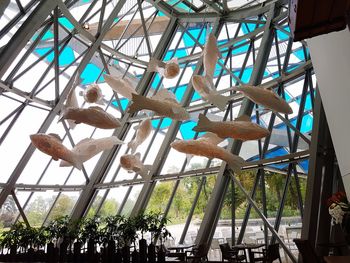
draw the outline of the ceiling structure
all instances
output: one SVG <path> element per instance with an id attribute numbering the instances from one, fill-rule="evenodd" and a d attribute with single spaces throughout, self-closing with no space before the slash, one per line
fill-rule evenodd
<path id="1" fill-rule="evenodd" d="M 241 188 L 239 181 L 221 161 L 195 157 L 188 163 L 184 154 L 179 154 L 168 145 L 176 139 L 188 140 L 202 135 L 191 130 L 198 120 L 198 114 L 203 113 L 213 120 L 232 120 L 245 114 L 251 116 L 251 120 L 270 130 L 271 135 L 263 140 L 242 142 L 228 139 L 223 145 L 228 150 L 242 157 L 249 162 L 241 169 L 252 171 L 255 176 L 241 230 L 237 241 L 241 243 L 252 207 L 263 217 L 267 217 L 265 179 L 269 171 L 280 173 L 284 180 L 283 190 L 274 225 L 264 221 L 266 239 L 269 232 L 276 233 L 280 225 L 287 193 L 292 185 L 297 190 L 299 214 L 303 216 L 303 200 L 299 181 L 307 175 L 316 82 L 308 50 L 304 42 L 294 42 L 288 26 L 288 1 L 171 1 L 57 0 L 43 1 L 15 0 L 8 4 L 0 21 L 0 99 L 1 103 L 0 124 L 0 160 L 6 160 L 0 179 L 0 205 L 3 211 L 11 200 L 16 204 L 16 215 L 12 220 L 22 220 L 29 224 L 34 224 L 27 218 L 28 208 L 40 195 L 50 196 L 47 212 L 40 220 L 40 224 L 46 224 L 63 194 L 73 196 L 75 201 L 68 213 L 73 218 L 79 218 L 91 212 L 98 214 L 109 198 L 117 198 L 119 205 L 115 213 L 136 214 L 146 209 L 157 185 L 170 181 L 175 182 L 164 209 L 165 216 L 171 209 L 179 186 L 187 177 L 199 177 L 198 196 L 205 188 L 207 177 L 216 178 L 196 239 L 196 243 L 211 243 L 228 188 L 234 178 L 236 187 Z M 71 148 L 84 138 L 99 138 L 114 135 L 128 143 L 135 135 L 134 127 L 145 118 L 144 113 L 130 114 L 126 111 L 130 100 L 110 90 L 103 77 L 106 73 L 128 79 L 140 95 L 152 95 L 163 89 L 169 89 L 190 114 L 190 120 L 182 122 L 156 116 L 152 117 L 153 132 L 140 149 L 143 162 L 152 167 L 148 178 L 124 171 L 119 164 L 120 156 L 131 151 L 126 144 L 118 145 L 84 163 L 82 171 L 73 168 L 61 167 L 48 156 L 36 150 L 30 142 L 29 135 L 35 133 L 58 133 L 67 147 Z M 99 84 L 104 94 L 104 110 L 120 119 L 122 126 L 114 130 L 103 130 L 80 124 L 74 129 L 70 129 L 66 121 L 58 122 L 60 112 L 71 89 L 78 93 L 94 82 Z M 224 113 L 204 100 L 193 90 L 190 79 L 193 74 L 202 74 L 203 68 L 201 54 L 209 31 L 215 34 L 222 57 L 217 63 L 214 75 L 214 84 L 219 93 L 231 97 Z M 289 115 L 272 112 L 254 104 L 239 93 L 234 92 L 231 87 L 244 84 L 260 85 L 273 90 L 287 101 L 294 111 Z M 166 61 L 177 57 L 181 69 L 179 76 L 172 80 L 163 79 L 160 74 L 146 71 L 150 57 Z M 198 198 L 196 197 L 186 219 L 180 241 L 184 241 Z M 263 207 L 257 207 L 254 201 L 257 191 L 262 191 Z M 296 260 L 285 243 L 276 236 L 292 261 Z M 89 107 L 82 98 L 77 96 L 81 107 Z"/>

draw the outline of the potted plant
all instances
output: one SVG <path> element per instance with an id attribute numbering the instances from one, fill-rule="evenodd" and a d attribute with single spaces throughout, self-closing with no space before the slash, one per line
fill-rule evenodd
<path id="1" fill-rule="evenodd" d="M 95 216 L 96 217 L 85 219 L 83 223 L 82 224 L 81 234 L 81 238 L 83 241 L 87 241 L 87 254 L 89 261 L 96 261 L 96 256 L 97 258 L 96 251 L 96 245 L 99 241 L 101 235 L 99 226 L 100 226 L 101 221 L 99 217 Z"/>
<path id="2" fill-rule="evenodd" d="M 120 224 L 126 219 L 122 216 L 120 215 L 117 215 L 113 216 L 109 216 L 105 218 L 105 225 L 102 231 L 102 240 L 104 244 L 105 251 L 105 257 L 110 261 L 114 261 L 115 259 L 118 263 L 118 260 L 121 261 L 121 258 L 116 258 L 116 242 L 119 238 L 119 228 Z"/>
<path id="3" fill-rule="evenodd" d="M 152 216 L 148 215 L 143 212 L 142 212 L 134 218 L 134 221 L 136 230 L 141 232 L 141 238 L 139 241 L 139 251 L 141 262 L 147 262 L 147 242 L 145 238 L 144 240 L 144 233 L 149 232 L 150 230 L 150 223 L 151 225 L 153 219 Z"/>
<path id="4" fill-rule="evenodd" d="M 119 226 L 120 238 L 119 242 L 122 247 L 122 252 L 123 262 L 130 262 L 130 244 L 134 242 L 135 250 L 136 250 L 135 240 L 136 240 L 137 235 L 135 227 L 133 218 L 128 218 L 123 220 Z"/>

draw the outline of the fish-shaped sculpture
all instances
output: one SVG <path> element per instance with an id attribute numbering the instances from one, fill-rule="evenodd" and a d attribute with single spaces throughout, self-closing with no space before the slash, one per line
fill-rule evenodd
<path id="1" fill-rule="evenodd" d="M 208 101 L 217 107 L 222 111 L 224 111 L 229 98 L 226 97 L 219 94 L 216 90 L 209 88 L 210 84 L 206 78 L 202 76 L 197 75 L 193 75 L 195 76 L 192 76 L 192 81 L 193 87 L 199 94 L 203 99 Z"/>
<path id="2" fill-rule="evenodd" d="M 120 78 L 114 77 L 108 74 L 105 74 L 104 77 L 105 80 L 108 85 L 116 92 L 126 98 L 130 99 L 132 98 L 132 94 L 137 94 L 134 88 L 130 82 L 126 79 L 122 79 Z"/>
<path id="3" fill-rule="evenodd" d="M 231 138 L 238 139 L 243 141 L 252 140 L 257 140 L 266 137 L 271 133 L 268 130 L 262 127 L 255 123 L 251 122 L 248 116 L 244 115 L 234 121 L 226 121 L 224 122 L 210 121 L 205 115 L 201 114 L 199 116 L 199 120 L 197 125 L 192 129 L 197 132 L 202 132 L 207 131 L 212 132 L 216 134 L 221 138 Z"/>
<path id="4" fill-rule="evenodd" d="M 203 136 L 196 139 L 196 141 L 205 141 L 212 144 L 217 145 L 224 141 L 225 139 L 218 137 L 215 133 L 209 132 L 203 135 Z M 187 163 L 186 164 L 188 165 L 193 157 L 193 154 L 186 154 Z"/>
<path id="5" fill-rule="evenodd" d="M 122 126 L 118 119 L 106 112 L 101 108 L 96 106 L 92 106 L 88 108 L 67 108 L 63 114 L 62 119 L 69 119 L 74 120 L 76 124 L 83 123 L 97 128 L 106 129 L 112 129 Z"/>
<path id="6" fill-rule="evenodd" d="M 138 146 L 142 144 L 147 138 L 150 134 L 152 130 L 152 124 L 150 119 L 148 118 L 141 122 L 139 126 L 135 127 L 135 129 L 137 129 L 135 138 L 131 141 L 128 143 L 128 147 L 132 148 L 131 149 L 131 153 L 134 154 Z"/>
<path id="7" fill-rule="evenodd" d="M 112 137 L 107 137 L 98 139 L 86 138 L 77 143 L 73 149 L 72 148 L 72 152 L 80 156 L 80 161 L 84 162 L 90 159 L 99 153 L 105 150 L 111 149 L 114 145 L 121 144 L 125 143 L 124 142 L 120 140 L 115 136 L 110 136 Z M 71 163 L 64 160 L 63 159 L 60 163 L 61 168 L 62 167 L 71 166 L 72 164 Z"/>
<path id="8" fill-rule="evenodd" d="M 71 164 L 75 167 L 80 170 L 82 169 L 82 164 L 83 162 L 79 155 L 73 152 L 64 146 L 61 141 L 60 137 L 56 134 L 51 134 L 53 133 L 47 134 L 39 133 L 30 135 L 31 141 L 36 148 L 45 153 L 49 155 L 56 161 L 60 159 L 65 161 Z"/>
<path id="9" fill-rule="evenodd" d="M 77 108 L 79 107 L 77 98 L 75 92 L 75 88 L 72 88 L 69 93 L 67 97 L 66 101 L 62 108 L 60 115 L 60 120 L 63 116 L 63 115 L 67 108 Z M 74 129 L 76 125 L 76 123 L 72 120 L 67 120 L 69 128 L 72 129 Z"/>
<path id="10" fill-rule="evenodd" d="M 128 112 L 132 114 L 140 110 L 149 110 L 153 111 L 160 116 L 172 118 L 172 119 L 181 121 L 189 119 L 189 114 L 177 101 L 170 97 L 165 99 L 161 100 L 156 96 L 151 98 L 147 98 L 143 96 L 135 94 L 132 94 L 132 104 L 128 107 Z"/>
<path id="11" fill-rule="evenodd" d="M 241 167 L 244 165 L 245 161 L 244 159 L 225 150 L 225 149 L 205 140 L 189 140 L 185 141 L 183 140 L 179 140 L 171 143 L 171 147 L 178 151 L 186 154 L 190 154 L 199 156 L 203 156 L 209 158 L 216 158 L 220 159 L 224 161 L 232 168 L 235 173 L 241 173 Z"/>
<path id="12" fill-rule="evenodd" d="M 205 75 L 207 79 L 211 82 L 213 79 L 215 69 L 216 65 L 218 59 L 222 57 L 217 45 L 217 40 L 214 34 L 210 33 L 208 37 L 205 45 L 203 51 L 203 63 Z"/>
<path id="13" fill-rule="evenodd" d="M 85 90 L 80 92 L 79 95 L 83 96 L 84 100 L 89 103 L 94 103 L 102 105 L 104 105 L 103 99 L 103 95 L 100 87 L 96 84 L 91 84 L 93 85 L 89 85 Z"/>
<path id="14" fill-rule="evenodd" d="M 136 153 L 135 155 L 130 154 L 122 155 L 120 158 L 120 166 L 129 172 L 134 172 L 141 175 L 142 178 L 146 179 L 149 172 L 152 166 L 148 165 L 144 165 L 141 161 L 141 155 L 140 153 Z"/>
<path id="15" fill-rule="evenodd" d="M 0 17 L 3 15 L 5 10 L 8 6 L 11 1 L 9 0 L 1 0 L 0 3 Z"/>
<path id="16" fill-rule="evenodd" d="M 245 85 L 247 86 L 235 87 L 232 89 L 240 92 L 244 94 L 243 95 L 247 97 L 252 101 L 257 104 L 259 104 L 275 112 L 278 112 L 286 114 L 292 114 L 293 112 L 292 108 L 291 108 L 287 102 L 275 93 L 272 91 L 261 87 L 253 86 Z"/>
<path id="17" fill-rule="evenodd" d="M 165 62 L 158 60 L 152 57 L 148 65 L 147 70 L 149 72 L 157 72 L 162 76 L 165 78 L 170 79 L 174 78 L 179 74 L 180 70 L 180 68 L 176 57 L 167 62 Z"/>

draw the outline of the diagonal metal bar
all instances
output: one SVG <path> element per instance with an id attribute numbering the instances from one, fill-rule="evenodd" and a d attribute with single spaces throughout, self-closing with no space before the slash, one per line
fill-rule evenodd
<path id="1" fill-rule="evenodd" d="M 261 212 L 259 208 L 255 202 L 250 196 L 249 194 L 244 188 L 240 182 L 234 175 L 230 169 L 229 174 L 229 176 L 233 179 L 235 183 L 240 189 L 247 199 L 248 201 L 255 210 L 260 217 L 262 219 L 273 235 L 278 241 L 281 246 L 289 256 L 293 263 L 297 263 L 297 260 L 293 254 L 288 248 L 281 238 L 278 233 L 274 228 L 269 222 L 262 212 Z"/>
<path id="2" fill-rule="evenodd" d="M 229 177 L 223 175 L 226 169 L 226 163 L 223 163 L 220 168 L 216 183 L 206 209 L 196 240 L 196 244 L 210 244 L 218 221 L 220 212 L 226 193 L 228 185 L 230 181 Z M 250 85 L 257 85 L 261 83 L 269 55 L 269 51 L 272 45 L 274 33 L 274 31 L 270 26 L 275 15 L 280 10 L 273 4 L 269 5 L 268 19 L 264 28 L 264 32 L 263 37 L 253 72 L 250 81 Z M 244 98 L 239 112 L 239 116 L 246 115 L 250 116 L 252 112 L 254 103 Z M 234 139 L 234 142 L 229 144 L 227 149 L 233 153 L 238 154 L 240 150 L 242 142 Z"/>
<path id="3" fill-rule="evenodd" d="M 25 46 L 34 33 L 42 24 L 42 23 L 50 13 L 57 4 L 56 0 L 40 1 L 37 7 L 29 16 L 26 20 L 18 30 L 12 37 L 5 47 L 2 48 L 0 54 L 0 78 L 2 77 L 20 52 Z"/>

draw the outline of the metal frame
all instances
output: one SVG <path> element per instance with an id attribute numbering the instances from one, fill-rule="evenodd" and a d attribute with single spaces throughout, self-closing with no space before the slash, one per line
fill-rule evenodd
<path id="1" fill-rule="evenodd" d="M 237 242 L 241 243 L 252 206 L 261 217 L 264 222 L 265 243 L 267 244 L 268 230 L 276 235 L 271 241 L 278 240 L 294 262 L 294 258 L 277 235 L 286 195 L 291 183 L 295 184 L 298 196 L 298 203 L 304 223 L 303 236 L 310 237 L 315 242 L 324 238 L 318 233 L 316 237 L 310 225 L 310 220 L 317 212 L 304 211 L 299 184 L 299 174 L 297 170 L 297 162 L 308 159 L 310 155 L 309 151 L 298 151 L 299 137 L 311 147 L 310 173 L 319 170 L 320 161 L 314 160 L 315 154 L 314 138 L 321 138 L 321 131 L 312 135 L 313 141 L 307 135 L 300 131 L 307 95 L 310 95 L 315 118 L 319 113 L 318 95 L 314 106 L 314 87 L 312 81 L 312 64 L 307 56 L 304 42 L 299 49 L 304 51 L 305 60 L 299 63 L 299 68 L 288 73 L 289 59 L 293 51 L 293 43 L 289 33 L 284 27 L 288 13 L 282 10 L 287 1 L 270 0 L 261 5 L 250 6 L 233 11 L 228 9 L 226 1 L 219 3 L 203 0 L 203 5 L 197 8 L 188 1 L 183 1 L 193 12 L 184 13 L 163 1 L 149 0 L 153 7 L 170 17 L 169 24 L 153 53 L 146 22 L 155 20 L 158 10 L 146 18 L 145 7 L 140 0 L 124 14 L 119 14 L 126 0 L 118 1 L 108 18 L 104 18 L 106 10 L 111 5 L 111 1 L 103 0 L 101 7 L 95 13 L 91 13 L 97 1 L 92 2 L 79 21 L 69 11 L 78 1 L 69 1 L 68 5 L 61 0 L 49 1 L 42 1 L 32 10 L 37 1 L 31 1 L 25 8 L 17 1 L 21 14 L 16 15 L 0 32 L 0 37 L 16 26 L 19 28 L 8 44 L 0 50 L 0 78 L 11 68 L 5 80 L 0 82 L 0 95 L 15 99 L 19 96 L 23 98 L 18 107 L 0 121 L 0 125 L 12 117 L 11 122 L 0 139 L 0 145 L 4 141 L 26 106 L 38 107 L 50 111 L 38 132 L 46 132 L 61 109 L 68 92 L 76 85 L 75 77 L 80 75 L 88 63 L 93 62 L 102 69 L 96 81 L 100 79 L 104 71 L 115 70 L 123 76 L 133 77 L 136 84 L 137 78 L 129 72 L 133 66 L 145 70 L 148 63 L 136 57 L 124 54 L 120 51 L 140 28 L 145 34 L 136 50 L 145 42 L 147 51 L 142 51 L 142 56 L 151 56 L 162 60 L 177 32 L 183 32 L 173 51 L 173 56 L 179 48 L 182 37 L 185 33 L 194 43 L 189 56 L 179 59 L 182 71 L 175 87 L 175 92 L 181 83 L 186 67 L 191 67 L 198 61 L 193 74 L 202 73 L 202 61 L 195 47 L 204 48 L 199 39 L 204 27 L 197 38 L 189 32 L 195 23 L 214 23 L 213 31 L 217 37 L 226 29 L 227 41 L 219 46 L 222 51 L 228 53 L 223 62 L 219 61 L 220 72 L 215 82 L 215 87 L 219 86 L 221 78 L 229 76 L 231 86 L 243 84 L 242 78 L 247 65 L 253 59 L 253 72 L 249 84 L 258 85 L 263 81 L 265 69 L 270 61 L 277 61 L 278 77 L 264 83 L 265 87 L 277 90 L 281 96 L 285 96 L 286 83 L 291 83 L 305 79 L 295 126 L 288 116 L 272 113 L 267 127 L 272 131 L 276 120 L 280 119 L 286 125 L 289 155 L 269 159 L 265 158 L 270 144 L 270 138 L 258 142 L 258 154 L 261 160 L 250 162 L 242 170 L 257 169 L 253 190 L 248 193 L 228 170 L 224 163 L 219 167 L 211 167 L 211 160 L 207 161 L 205 169 L 185 171 L 186 160 L 177 174 L 160 174 L 169 152 L 169 145 L 175 138 L 180 126 L 180 122 L 173 121 L 165 133 L 161 128 L 163 118 L 159 118 L 159 123 L 152 137 L 153 143 L 157 135 L 164 135 L 164 140 L 154 161 L 150 176 L 147 180 L 139 179 L 136 174 L 132 179 L 118 180 L 119 167 L 114 171 L 110 171 L 112 164 L 120 152 L 120 146 L 102 154 L 91 174 L 84 169 L 82 173 L 87 183 L 79 185 L 66 185 L 75 168 L 70 170 L 63 185 L 44 185 L 40 184 L 52 162 L 48 162 L 35 184 L 15 184 L 36 149 L 30 144 L 5 185 L 0 183 L 0 206 L 4 203 L 7 197 L 11 195 L 17 206 L 21 218 L 29 225 L 25 211 L 35 191 L 55 190 L 59 192 L 43 223 L 47 222 L 56 202 L 64 191 L 82 191 L 71 215 L 72 220 L 82 217 L 89 210 L 100 190 L 106 190 L 97 207 L 98 214 L 109 194 L 110 189 L 123 186 L 129 188 L 116 214 L 122 213 L 134 185 L 144 185 L 130 215 L 136 215 L 146 208 L 157 182 L 162 181 L 176 180 L 164 212 L 165 217 L 169 211 L 181 180 L 186 177 L 201 176 L 201 182 L 195 197 L 181 236 L 180 243 L 184 242 L 197 202 L 208 175 L 217 174 L 217 180 L 208 204 L 196 241 L 200 244 L 211 242 L 220 214 L 221 207 L 230 183 L 233 189 L 239 187 L 246 196 L 249 203 Z M 282 198 L 274 227 L 267 222 L 265 171 L 271 169 L 271 164 L 288 163 L 287 175 Z M 258 106 L 253 110 L 254 104 L 228 88 L 219 92 L 230 96 L 229 106 L 222 119 L 233 118 L 233 108 L 241 104 L 239 115 L 255 113 L 258 125 L 263 114 Z M 48 63 L 44 73 L 35 84 L 31 92 L 24 92 L 12 83 L 31 70 L 39 63 L 43 63 L 50 52 L 54 54 L 53 62 Z M 109 101 L 105 109 L 112 107 L 112 100 L 117 103 L 121 117 L 122 126 L 112 134 L 123 140 L 131 131 L 130 127 L 141 120 L 140 116 L 127 114 L 122 110 L 120 99 L 116 93 Z M 109 45 L 103 41 L 104 34 L 114 25 L 116 16 L 120 20 L 135 11 L 119 40 Z M 201 112 L 216 114 L 215 108 L 207 102 L 191 105 L 193 91 L 190 83 L 180 103 L 191 113 Z M 163 78 L 152 92 L 150 86 L 156 74 L 152 73 L 145 73 L 137 85 L 137 92 L 143 95 L 157 92 L 163 85 Z M 74 51 L 81 55 L 66 67 L 60 67 L 59 56 L 67 45 L 75 47 Z M 37 47 L 50 47 L 49 51 L 25 68 L 21 67 Z M 99 19 L 97 38 L 84 30 L 82 24 L 95 16 Z M 239 70 L 232 67 L 233 52 L 247 45 L 249 49 L 240 53 L 245 57 Z M 123 38 L 138 10 L 143 24 L 129 36 Z M 40 97 L 41 91 L 53 85 L 54 100 L 45 100 Z M 308 176 L 308 192 L 316 196 L 321 186 L 320 181 L 312 188 L 313 180 Z M 15 191 L 30 191 L 29 196 L 21 207 Z M 240 27 L 245 23 L 255 24 L 255 28 L 244 35 L 239 35 Z M 238 155 L 242 143 L 234 140 L 226 148 Z M 58 19 L 63 16 L 75 27 L 71 31 L 61 26 Z M 254 198 L 259 188 L 262 193 L 262 210 L 258 210 Z M 68 126 L 64 122 L 65 136 L 74 147 L 75 142 Z M 227 23 L 239 23 L 233 38 L 227 30 Z M 234 238 L 235 214 L 234 195 L 232 195 L 232 235 Z M 54 39 L 46 42 L 40 40 L 52 27 Z M 305 205 L 314 205 L 320 200 L 315 197 L 306 196 Z M 282 41 L 274 34 L 276 29 L 284 33 L 290 38 Z M 13 67 L 12 63 L 24 48 L 28 49 Z M 60 79 L 63 75 L 70 79 L 63 89 Z M 109 171 L 114 173 L 111 182 L 104 182 Z M 47 83 L 43 83 L 50 72 L 54 73 L 52 79 Z M 152 142 L 147 148 L 143 161 L 152 149 Z M 20 21 L 24 13 L 32 12 L 24 21 Z M 71 66 L 78 66 L 73 74 L 68 73 Z M 35 32 L 40 32 L 35 40 L 29 41 Z M 125 64 L 125 68 L 115 66 L 113 62 Z M 329 193 L 329 189 L 322 192 L 322 199 Z M 320 130 L 325 126 L 324 121 L 319 121 Z M 275 55 L 269 57 L 271 49 L 275 49 Z M 321 222 L 319 227 L 326 226 L 328 222 Z M 261 40 L 260 47 L 255 45 Z M 274 77 L 272 72 L 267 77 Z M 260 19 L 266 15 L 266 20 Z M 232 73 L 238 70 L 238 75 Z"/>

